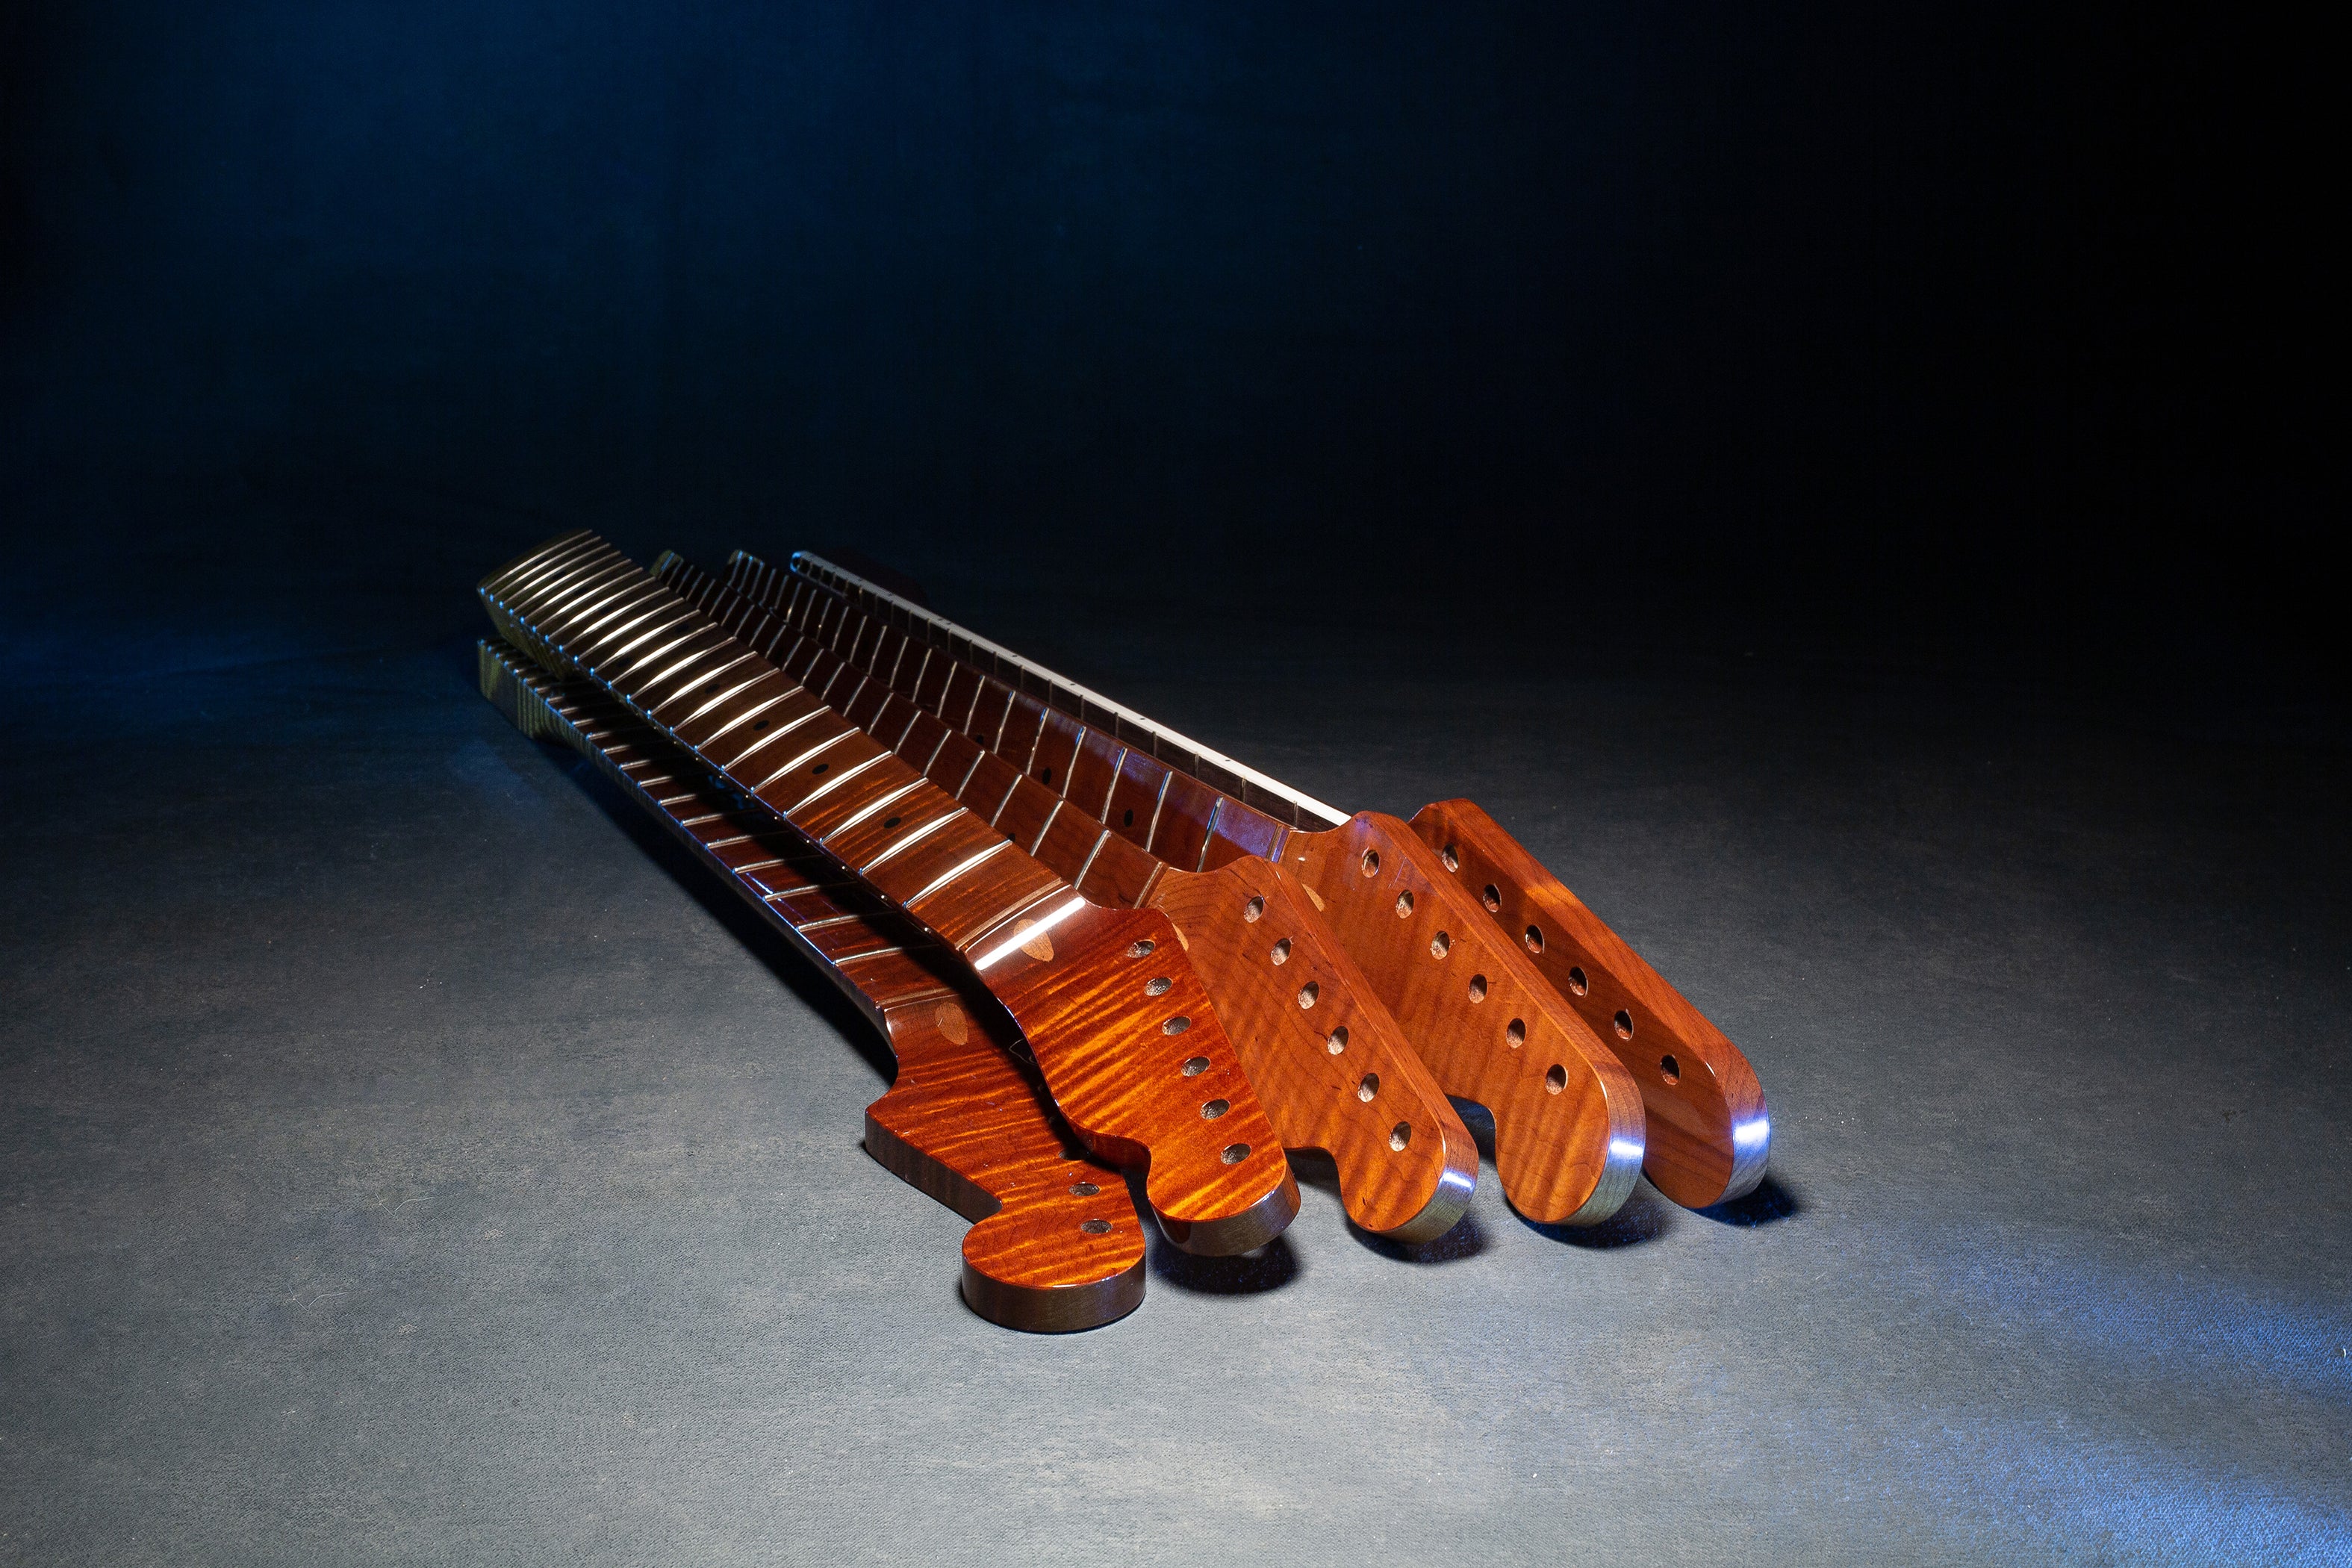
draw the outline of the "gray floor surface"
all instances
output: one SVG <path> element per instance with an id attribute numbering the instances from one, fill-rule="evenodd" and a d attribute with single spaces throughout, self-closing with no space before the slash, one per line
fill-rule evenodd
<path id="1" fill-rule="evenodd" d="M 2342 1563 L 2352 1559 L 2352 1069 L 2344 755 L 2210 713 L 1991 697 L 1779 670 L 1582 670 L 1571 656 L 1483 665 L 1380 633 L 1072 628 L 1031 607 L 948 606 L 1282 778 L 1350 807 L 1477 798 L 1746 1047 L 1771 1098 L 1772 1185 L 1727 1214 L 1683 1212 L 1647 1190 L 1597 1232 L 1532 1227 L 1485 1181 L 1462 1227 L 1413 1252 L 1349 1232 L 1328 1178 L 1308 1170 L 1304 1213 L 1265 1257 L 1212 1265 L 1158 1248 L 1143 1308 L 1110 1329 L 1057 1339 L 997 1330 L 957 1297 L 958 1217 L 885 1173 L 857 1142 L 884 1059 L 853 1015 L 572 759 L 524 740 L 472 691 L 464 579 L 322 584 L 298 614 L 226 597 L 192 543 L 121 599 L 7 591 L 32 738 L 5 765 L 10 835 L 0 940 L 0 1563 L 737 1563 L 741 1562 Z"/>

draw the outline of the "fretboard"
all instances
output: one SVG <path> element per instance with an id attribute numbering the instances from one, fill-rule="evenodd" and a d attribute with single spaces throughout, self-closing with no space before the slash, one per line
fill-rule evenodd
<path id="1" fill-rule="evenodd" d="M 1243 1251 L 1276 1235 L 1297 1208 L 1297 1190 L 1274 1133 L 1168 921 L 1150 911 L 1101 908 L 1019 847 L 936 780 L 960 761 L 954 749 L 908 726 L 897 751 L 881 744 L 790 675 L 589 532 L 556 540 L 486 578 L 480 595 L 501 634 L 551 668 L 573 671 L 595 682 L 732 785 L 788 822 L 842 867 L 961 955 L 1026 1035 L 1060 1110 L 1096 1152 L 1117 1163 L 1148 1164 L 1147 1193 L 1172 1240 L 1202 1252 Z M 966 773 L 989 761 L 967 742 Z"/>

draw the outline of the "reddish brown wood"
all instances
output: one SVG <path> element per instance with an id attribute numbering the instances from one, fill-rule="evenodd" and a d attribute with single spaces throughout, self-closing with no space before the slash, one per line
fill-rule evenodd
<path id="1" fill-rule="evenodd" d="M 803 837 L 687 776 L 692 764 L 594 687 L 549 677 L 505 645 L 483 642 L 478 654 L 483 691 L 527 733 L 569 745 L 595 761 L 628 796 L 720 874 L 763 918 L 801 948 L 880 1026 L 899 1064 L 892 1088 L 866 1110 L 866 1146 L 882 1165 L 975 1223 L 962 1244 L 961 1289 L 973 1309 L 995 1322 L 1031 1331 L 1065 1331 L 1098 1326 L 1132 1311 L 1144 1294 L 1144 1236 L 1125 1183 L 1113 1169 L 1085 1157 L 1013 1054 L 1024 1048 L 994 1009 L 961 994 L 960 963 L 838 874 Z M 881 939 L 848 964 L 829 959 L 816 933 L 857 928 Z"/>
<path id="2" fill-rule="evenodd" d="M 1213 872 L 1171 868 L 1131 839 L 1164 848 L 1175 815 L 1163 809 L 1114 830 L 1086 807 L 1108 808 L 1126 761 L 1123 751 L 1090 745 L 1092 731 L 991 678 L 980 678 L 963 721 L 997 749 L 961 763 L 957 793 L 964 804 L 1097 901 L 1149 905 L 1170 915 L 1285 1146 L 1329 1152 L 1349 1217 L 1365 1229 L 1409 1242 L 1442 1236 L 1464 1213 L 1475 1186 L 1478 1152 L 1460 1117 L 1345 949 L 1331 938 L 1295 879 L 1270 862 L 1235 851 Z M 887 629 L 813 595 L 759 633 L 758 650 L 813 680 L 910 763 L 928 763 L 950 736 L 941 721 L 925 727 L 909 694 L 926 690 L 921 665 Z M 657 563 L 657 577 L 726 629 L 758 626 L 770 611 L 670 553 Z M 1197 859 L 1214 837 L 1221 809 L 1212 793 L 1150 761 L 1164 784 L 1176 781 L 1210 802 L 1173 832 L 1181 852 Z M 816 637 L 852 653 L 839 664 Z"/>
<path id="3" fill-rule="evenodd" d="M 1520 940 L 1553 992 L 1578 1013 L 1641 1084 L 1651 1125 L 1644 1171 L 1668 1197 L 1697 1207 L 1739 1196 L 1760 1182 L 1769 1161 L 1769 1124 L 1760 1087 L 1744 1054 L 1497 825 L 1467 801 L 1423 808 L 1412 826 L 1439 852 L 1452 843 L 1458 856 L 1476 846 L 1494 875 L 1460 877 L 1508 941 Z M 833 568 L 796 556 L 793 573 L 780 573 L 739 552 L 730 569 L 738 579 L 769 586 L 800 581 L 844 597 L 873 616 L 895 616 L 905 636 L 984 663 L 1002 662 L 1001 655 L 972 645 L 918 607 L 898 606 Z M 1068 685 L 1030 666 L 1022 678 L 1042 700 L 1074 715 L 1086 710 Z M 1556 929 L 1570 938 L 1546 948 L 1539 934 Z M 1423 1020 L 1401 1018 L 1420 1040 Z M 1217 797 L 1228 811 L 1243 803 L 1222 793 Z M 1290 819 L 1306 827 L 1308 816 L 1294 807 Z M 1260 795 L 1258 803 L 1279 810 L 1284 803 Z M 1473 823 L 1443 832 L 1438 823 Z"/>
<path id="4" fill-rule="evenodd" d="M 1297 1210 L 1297 1191 L 1278 1142 L 1170 923 L 1157 912 L 1097 907 L 956 799 L 590 533 L 558 539 L 487 577 L 479 592 L 502 636 L 548 668 L 590 678 L 739 789 L 803 832 L 876 892 L 961 953 L 1028 1040 L 1059 1110 L 1099 1156 L 1144 1167 L 1146 1195 L 1171 1241 L 1212 1255 L 1249 1250 L 1276 1236 Z"/>
<path id="5" fill-rule="evenodd" d="M 1428 805 L 1412 818 L 1412 827 L 1508 941 L 1514 939 L 1625 1065 L 1641 1087 L 1648 1115 L 1647 1175 L 1666 1197 L 1700 1208 L 1746 1194 L 1761 1181 L 1769 1159 L 1769 1129 L 1764 1095 L 1748 1059 L 1721 1032 L 1476 805 L 1458 799 Z"/>
<path id="6" fill-rule="evenodd" d="M 1297 829 L 1149 757 L 1141 775 L 1159 779 L 1150 821 L 1126 825 L 1153 853 L 1182 861 L 1216 859 L 1226 872 L 1276 857 L 1330 908 L 1290 916 L 1293 930 L 1315 931 L 1315 956 L 1328 966 L 1344 963 L 1352 1005 L 1380 1024 L 1353 1062 L 1316 1056 L 1313 1037 L 1246 1063 L 1279 1128 L 1286 1095 L 1301 1101 L 1293 1146 L 1321 1137 L 1342 1139 L 1341 1176 L 1377 1177 L 1384 1129 L 1377 1121 L 1305 1116 L 1303 1107 L 1328 1108 L 1332 1089 L 1372 1091 L 1374 1109 L 1400 1087 L 1419 1115 L 1384 1130 L 1391 1148 L 1425 1120 L 1449 1136 L 1448 1158 L 1468 1163 L 1466 1138 L 1444 1095 L 1483 1103 L 1496 1120 L 1496 1168 L 1511 1203 L 1544 1223 L 1599 1224 L 1624 1203 L 1641 1173 L 1645 1135 L 1640 1091 L 1626 1068 L 1524 955 L 1436 876 L 1434 855 L 1393 817 L 1365 816 L 1322 834 Z M 739 554 L 735 577 L 756 591 L 736 594 L 666 554 L 662 578 L 732 625 L 772 616 L 772 639 L 795 638 L 788 667 L 824 667 L 844 647 L 876 660 L 861 680 L 920 692 L 926 661 L 953 656 L 881 626 L 857 604 L 810 579 L 777 575 Z M 955 674 L 939 688 L 951 695 L 972 685 L 979 735 L 1026 771 L 1015 788 L 1051 801 L 1050 783 L 1097 776 L 1074 768 L 1090 728 L 987 674 Z M 1259 955 L 1245 934 L 1220 932 L 1195 952 L 1206 981 L 1264 988 Z M 1184 910 L 1205 918 L 1236 901 L 1206 889 L 1185 895 Z M 1230 1026 L 1253 1002 L 1217 992 Z M 1363 897 L 1382 889 L 1379 920 L 1358 919 Z M 1385 870 L 1369 880 L 1354 872 L 1367 854 Z M 1248 1016 L 1280 1023 L 1260 999 Z M 1164 906 L 1164 876 L 1144 898 Z M 1433 968 L 1433 943 L 1447 950 Z"/>

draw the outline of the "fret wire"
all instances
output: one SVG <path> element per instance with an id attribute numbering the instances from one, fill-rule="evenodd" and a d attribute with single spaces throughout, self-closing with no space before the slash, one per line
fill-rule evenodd
<path id="1" fill-rule="evenodd" d="M 961 816 L 971 816 L 968 809 L 958 803 L 950 802 L 951 809 L 905 835 L 879 854 L 856 868 L 864 877 Z"/>
<path id="2" fill-rule="evenodd" d="M 877 765 L 893 759 L 886 750 L 864 762 L 844 769 L 796 801 L 793 808 L 795 812 L 805 811 L 816 802 Z M 851 734 L 870 741 L 871 737 L 853 727 Z"/>
<path id="3" fill-rule="evenodd" d="M 903 784 L 879 797 L 824 836 L 818 842 L 829 846 L 832 842 L 920 787 L 925 781 L 919 778 Z"/>

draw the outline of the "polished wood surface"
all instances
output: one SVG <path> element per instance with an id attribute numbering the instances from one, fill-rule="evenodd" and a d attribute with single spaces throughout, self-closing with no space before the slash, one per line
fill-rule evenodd
<path id="1" fill-rule="evenodd" d="M 1297 1211 L 1297 1191 L 1277 1138 L 1170 922 L 1156 911 L 1094 904 L 937 783 L 946 736 L 920 772 L 590 532 L 562 536 L 490 574 L 478 592 L 501 636 L 547 668 L 592 679 L 730 784 L 789 823 L 866 885 L 961 955 L 1026 1038 L 1056 1106 L 1096 1154 L 1144 1170 L 1146 1197 L 1172 1242 L 1206 1254 L 1243 1252 L 1272 1239 Z"/>
<path id="2" fill-rule="evenodd" d="M 1535 967 L 1428 874 L 1435 858 L 1396 818 L 1360 816 L 1318 834 L 1290 826 L 1112 741 L 1093 749 L 1100 731 L 966 664 L 947 646 L 917 640 L 822 581 L 776 571 L 739 552 L 724 585 L 668 553 L 656 566 L 663 580 L 731 625 L 758 625 L 761 640 L 796 638 L 787 668 L 827 671 L 825 691 L 845 693 L 853 715 L 875 689 L 907 692 L 1022 771 L 1021 784 L 1047 799 L 1057 779 L 1066 805 L 1100 799 L 1148 853 L 1236 867 L 1273 862 L 1302 876 L 1337 911 L 1293 919 L 1295 927 L 1337 937 L 1316 942 L 1317 953 L 1343 962 L 1359 1010 L 1380 1020 L 1381 1059 L 1421 1068 L 1401 1084 L 1423 1106 L 1451 1095 L 1485 1105 L 1496 1120 L 1496 1170 L 1515 1207 L 1543 1223 L 1599 1224 L 1623 1204 L 1639 1177 L 1644 1144 L 1642 1101 L 1632 1075 Z M 1247 1064 L 1278 1127 L 1285 1110 L 1271 1084 L 1323 1105 L 1334 1067 L 1353 1077 L 1361 1104 L 1388 1094 L 1396 1079 L 1375 1059 L 1333 1062 L 1311 1037 Z M 1416 917 L 1401 921 L 1352 920 L 1364 879 L 1330 874 L 1335 857 L 1353 863 L 1367 854 L 1388 868 L 1371 885 L 1389 888 L 1399 910 L 1421 902 Z M 1209 944 L 1204 980 L 1254 981 L 1258 955 L 1246 935 Z M 1352 1142 L 1340 1171 L 1379 1172 L 1380 1125 L 1360 1118 L 1330 1132 Z M 1432 942 L 1459 947 L 1461 987 L 1426 972 Z M 1120 807 L 1114 780 L 1139 780 L 1136 808 Z M 1208 914 L 1233 901 L 1205 891 L 1185 906 Z M 1387 1128 L 1390 1148 L 1409 1147 L 1413 1124 Z M 1159 876 L 1140 897 L 1155 902 L 1171 872 Z M 1312 1072 L 1272 1079 L 1311 1057 Z M 1450 1108 L 1439 1124 L 1459 1125 Z"/>
<path id="3" fill-rule="evenodd" d="M 1477 1147 L 1459 1116 L 1343 946 L 1333 940 L 1294 877 L 1241 845 L 1277 847 L 1284 827 L 1237 811 L 1222 816 L 1211 793 L 991 677 L 976 677 L 938 650 L 911 647 L 814 585 L 787 602 L 754 597 L 667 553 L 656 564 L 656 578 L 910 759 L 929 760 L 951 742 L 988 749 L 964 770 L 958 798 L 1094 899 L 1157 908 L 1171 917 L 1285 1146 L 1330 1153 L 1349 1217 L 1366 1230 L 1408 1242 L 1442 1236 L 1465 1209 L 1476 1178 Z M 1167 865 L 1160 849 L 1198 861 L 1222 853 L 1218 869 L 1197 873 Z M 1169 808 L 1198 796 L 1197 811 Z"/>
<path id="4" fill-rule="evenodd" d="M 697 775 L 702 771 L 594 686 L 548 675 L 506 644 L 484 641 L 478 650 L 482 690 L 527 733 L 564 743 L 594 761 L 628 797 L 683 843 L 849 995 L 879 1026 L 899 1065 L 892 1088 L 866 1110 L 866 1147 L 886 1168 L 975 1223 L 962 1243 L 961 1290 L 975 1310 L 993 1321 L 1030 1331 L 1064 1331 L 1096 1327 L 1130 1312 L 1143 1299 L 1145 1248 L 1141 1223 L 1122 1177 L 1080 1151 L 1017 1054 L 1026 1051 L 997 1009 L 973 998 L 961 963 L 836 871 L 807 840 L 764 812 L 747 809 Z"/>
<path id="5" fill-rule="evenodd" d="M 1482 842 L 1494 850 L 1498 876 L 1505 862 L 1516 866 L 1532 905 L 1588 937 L 1567 963 L 1545 963 L 1540 942 L 1526 942 L 1528 929 L 1543 930 L 1539 917 L 1516 928 L 1554 994 L 1585 1016 L 1588 1026 L 1621 1060 L 1666 1121 L 1665 1131 L 1650 1142 L 1643 1170 L 1667 1196 L 1698 1206 L 1740 1195 L 1760 1182 L 1769 1161 L 1769 1124 L 1755 1074 L 1742 1053 L 1483 811 Z M 785 573 L 739 552 L 730 569 L 749 581 L 797 577 L 829 589 L 897 627 L 904 637 L 1014 674 L 1025 688 L 1074 718 L 1113 703 L 816 557 L 800 553 Z M 1251 800 L 1267 804 L 1302 828 L 1344 820 L 1337 810 L 1254 773 Z M 1182 752 L 1194 742 L 1155 741 L 1153 721 L 1118 707 L 1119 731 L 1161 754 Z M 1617 1005 L 1602 1012 L 1591 1004 L 1594 994 L 1648 1006 L 1654 1028 L 1644 1037 L 1640 1008 L 1623 1007 L 1634 1034 L 1620 1032 Z M 1682 1075 L 1674 1043 L 1686 1044 L 1707 1069 L 1696 1078 Z M 1399 1016 L 1417 1042 L 1427 1040 L 1430 1020 Z M 1213 809 L 1247 808 L 1248 802 L 1211 791 Z M 1474 884 L 1483 906 L 1486 879 Z M 1499 905 L 1505 882 L 1494 880 Z M 1220 758 L 1228 772 L 1242 765 Z M 1650 1040 L 1669 1042 L 1653 1053 Z M 1436 820 L 1425 810 L 1415 821 Z"/>
<path id="6" fill-rule="evenodd" d="M 1769 1124 L 1762 1089 L 1746 1058 L 1714 1025 L 1473 802 L 1455 799 L 1425 806 L 1410 826 L 1507 941 L 1515 941 L 1624 1064 L 1641 1088 L 1647 1111 L 1648 1146 L 1643 1172 L 1667 1198 L 1701 1208 L 1747 1194 L 1761 1182 L 1769 1159 Z"/>

